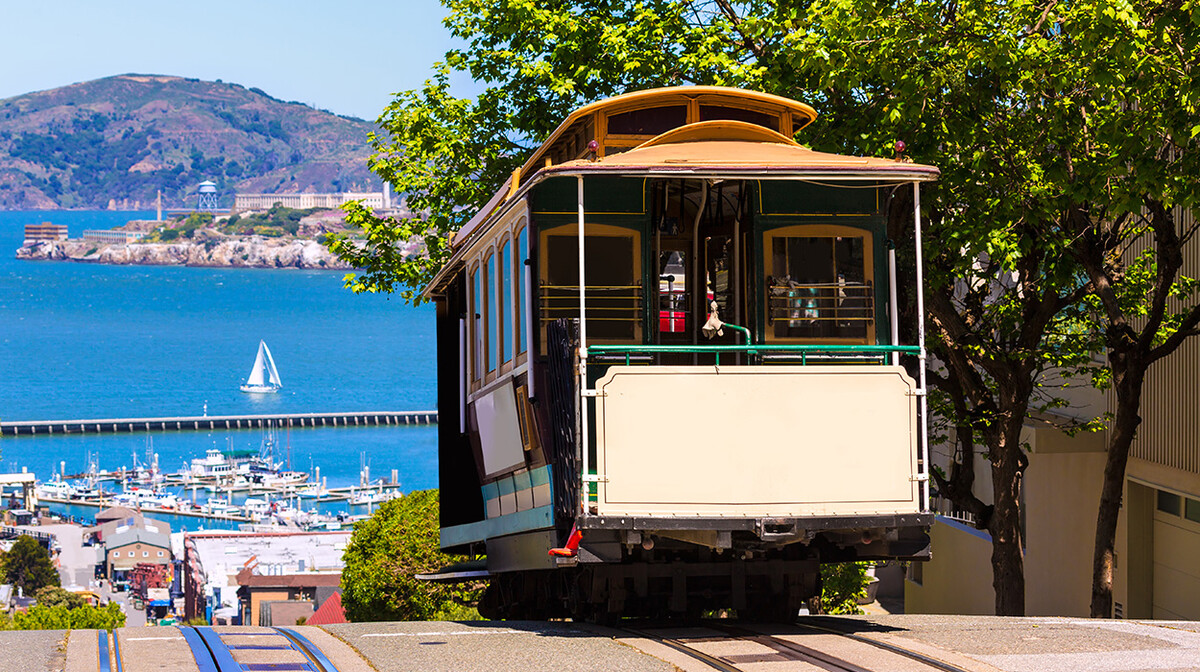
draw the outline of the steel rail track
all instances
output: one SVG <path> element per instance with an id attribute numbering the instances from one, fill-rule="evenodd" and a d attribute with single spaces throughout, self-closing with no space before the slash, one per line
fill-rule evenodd
<path id="1" fill-rule="evenodd" d="M 189 627 L 180 625 L 179 629 L 190 648 L 200 672 L 254 672 L 267 670 L 275 672 L 338 672 L 336 667 L 316 645 L 293 628 L 272 627 L 270 633 L 226 633 L 233 636 L 243 636 L 252 635 L 277 639 L 249 644 L 231 644 L 223 640 L 222 635 L 209 626 Z M 299 652 L 307 662 L 237 662 L 234 650 L 270 650 Z M 102 668 L 101 672 L 110 672 Z"/>
<path id="2" fill-rule="evenodd" d="M 967 672 L 962 668 L 914 651 L 909 650 L 891 643 L 881 641 L 855 634 L 815 625 L 805 622 L 797 622 L 793 625 L 829 634 L 835 634 L 891 652 L 911 659 L 945 672 Z"/>
<path id="3" fill-rule="evenodd" d="M 666 637 L 654 633 L 658 626 L 647 628 L 620 628 L 625 632 L 654 641 L 698 660 L 715 669 L 725 672 L 744 672 L 743 665 L 771 662 L 797 661 L 831 672 L 886 672 L 886 668 L 866 667 L 811 647 L 772 635 L 753 631 L 740 626 L 706 622 L 697 627 L 727 634 L 728 638 L 710 636 L 692 637 Z M 943 672 L 969 672 L 956 666 L 892 644 L 832 629 L 798 623 L 794 624 L 823 633 L 841 636 L 902 656 Z M 771 650 L 771 653 L 747 654 L 728 656 L 715 656 L 696 648 L 696 644 L 731 640 L 729 639 L 754 643 Z"/>
<path id="4" fill-rule="evenodd" d="M 98 650 L 98 672 L 112 672 L 112 658 L 110 652 L 110 644 L 109 640 L 110 634 L 107 630 L 97 630 L 98 640 L 97 644 Z"/>

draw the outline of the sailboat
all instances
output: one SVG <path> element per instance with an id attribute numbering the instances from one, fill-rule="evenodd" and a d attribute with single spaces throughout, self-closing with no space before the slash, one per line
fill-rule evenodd
<path id="1" fill-rule="evenodd" d="M 256 358 L 251 372 L 245 384 L 240 387 L 242 392 L 251 393 L 276 393 L 282 385 L 281 380 L 270 352 L 264 341 L 260 340 Z"/>

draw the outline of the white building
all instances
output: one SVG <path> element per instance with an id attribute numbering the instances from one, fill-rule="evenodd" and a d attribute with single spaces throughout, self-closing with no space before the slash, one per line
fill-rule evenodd
<path id="1" fill-rule="evenodd" d="M 336 208 L 351 200 L 361 200 L 366 207 L 380 209 L 390 207 L 390 199 L 385 192 L 344 192 L 340 193 L 301 193 L 279 194 L 236 194 L 234 211 L 257 210 L 266 210 L 278 203 L 284 207 L 299 209 L 318 208 Z"/>

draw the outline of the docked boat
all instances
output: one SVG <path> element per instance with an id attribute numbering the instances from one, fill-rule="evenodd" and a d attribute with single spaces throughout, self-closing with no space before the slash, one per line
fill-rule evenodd
<path id="1" fill-rule="evenodd" d="M 352 494 L 351 501 L 351 505 L 369 505 L 382 503 L 401 496 L 398 492 L 385 491 L 381 489 L 372 489 L 370 490 L 363 490 Z"/>
<path id="2" fill-rule="evenodd" d="M 36 492 L 39 498 L 65 500 L 79 499 L 81 495 L 77 487 L 59 479 L 57 477 L 53 480 L 43 483 L 36 486 Z"/>
<path id="3" fill-rule="evenodd" d="M 242 508 L 246 517 L 255 522 L 261 521 L 271 513 L 271 506 L 269 502 L 263 499 L 257 498 L 248 498 L 242 503 Z"/>
<path id="4" fill-rule="evenodd" d="M 276 393 L 283 386 L 271 354 L 264 341 L 261 339 L 252 370 L 245 384 L 240 387 L 241 391 L 247 393 Z"/>
<path id="5" fill-rule="evenodd" d="M 242 512 L 240 508 L 235 505 L 231 504 L 227 497 L 211 497 L 200 506 L 201 512 L 207 515 L 219 517 L 229 517 L 240 516 Z"/>
<path id="6" fill-rule="evenodd" d="M 235 457 L 224 453 L 214 446 L 206 451 L 205 457 L 191 459 L 189 473 L 195 477 L 215 477 L 232 475 L 236 472 L 237 462 Z"/>

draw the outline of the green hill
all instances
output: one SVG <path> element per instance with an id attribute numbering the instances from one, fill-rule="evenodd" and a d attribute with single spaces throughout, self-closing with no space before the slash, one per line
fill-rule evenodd
<path id="1" fill-rule="evenodd" d="M 194 205 L 197 186 L 203 179 L 217 182 L 223 203 L 232 204 L 233 193 L 282 193 L 380 190 L 380 182 L 367 171 L 367 136 L 374 124 L 359 119 L 340 116 L 296 102 L 279 101 L 262 91 L 233 84 L 167 76 L 130 74 L 115 76 L 0 100 L 0 209 L 105 208 L 151 208 L 158 188 L 162 190 L 165 208 Z"/>

